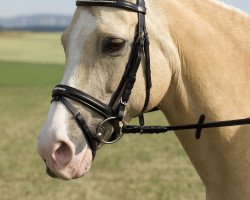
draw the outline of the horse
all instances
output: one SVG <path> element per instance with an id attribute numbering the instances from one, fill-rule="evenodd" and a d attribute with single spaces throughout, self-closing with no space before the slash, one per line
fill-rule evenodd
<path id="1" fill-rule="evenodd" d="M 149 99 L 145 108 L 146 89 L 145 59 L 138 65 L 138 69 L 130 98 L 126 105 L 123 122 L 128 123 L 135 117 L 141 115 L 141 111 L 147 112 L 156 107 L 162 111 L 171 125 L 184 124 L 195 121 L 201 113 L 205 113 L 208 121 L 215 121 L 240 118 L 250 115 L 249 101 L 250 97 L 249 83 L 250 77 L 250 17 L 245 13 L 215 0 L 157 0 L 146 0 L 147 9 L 145 18 L 150 44 L 152 86 Z M 65 71 L 61 84 L 77 89 L 107 105 L 116 91 L 130 57 L 137 31 L 138 15 L 130 10 L 109 6 L 78 6 L 71 23 L 61 37 L 62 43 L 66 56 L 66 64 Z M 234 126 L 236 127 L 217 128 L 204 130 L 200 140 L 195 140 L 191 130 L 175 131 L 176 135 L 205 186 L 207 200 L 225 199 L 229 200 L 238 199 L 250 199 L 250 131 L 249 126 Z M 37 151 L 46 164 L 48 175 L 66 180 L 79 178 L 85 175 L 89 170 L 94 157 L 93 150 L 86 135 L 75 121 L 75 117 L 82 115 L 86 126 L 85 132 L 95 132 L 104 117 L 100 113 L 75 101 L 53 99 L 49 111 L 47 120 L 38 137 Z M 101 130 L 108 133 L 106 137 L 110 138 L 115 126 L 110 123 L 106 123 Z M 126 3 L 136 4 L 136 0 L 132 0 Z M 67 108 L 71 108 L 72 115 Z M 66 88 L 57 88 L 58 91 Z M 137 12 L 144 12 L 143 9 Z"/>

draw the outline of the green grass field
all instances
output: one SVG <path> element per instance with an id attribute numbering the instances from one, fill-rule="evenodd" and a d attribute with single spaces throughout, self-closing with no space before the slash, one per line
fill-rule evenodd
<path id="1" fill-rule="evenodd" d="M 0 200 L 119 200 L 190 200 L 205 199 L 204 187 L 174 134 L 155 136 L 126 136 L 118 143 L 111 146 L 106 146 L 100 150 L 89 174 L 82 179 L 66 182 L 49 178 L 45 172 L 45 166 L 36 152 L 36 137 L 46 117 L 50 101 L 51 88 L 61 80 L 63 72 L 63 55 L 61 47 L 57 45 L 60 40 L 60 34 L 44 33 L 0 33 L 0 160 Z M 160 114 L 155 113 L 147 116 L 150 123 L 157 122 L 165 123 L 164 117 Z"/>

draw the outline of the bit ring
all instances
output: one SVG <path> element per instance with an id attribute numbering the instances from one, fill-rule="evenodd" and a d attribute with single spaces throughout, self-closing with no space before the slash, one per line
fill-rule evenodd
<path id="1" fill-rule="evenodd" d="M 118 121 L 122 123 L 122 126 L 120 126 L 120 130 L 119 130 L 120 132 L 116 139 L 111 141 L 107 141 L 103 139 L 103 136 L 105 136 L 105 132 L 103 135 L 103 131 L 104 131 L 106 130 L 102 127 L 106 124 L 112 122 L 110 121 L 114 121 L 118 119 L 115 117 L 111 117 L 106 119 L 97 127 L 97 132 L 96 137 L 101 143 L 106 144 L 113 144 L 117 142 L 123 137 L 124 133 L 122 131 L 122 127 L 125 126 L 125 122 L 123 121 Z"/>

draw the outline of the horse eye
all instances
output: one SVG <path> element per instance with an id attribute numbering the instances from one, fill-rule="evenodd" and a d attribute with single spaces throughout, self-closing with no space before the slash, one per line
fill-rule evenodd
<path id="1" fill-rule="evenodd" d="M 122 39 L 118 38 L 106 38 L 103 40 L 102 49 L 103 53 L 114 53 L 120 51 L 125 45 L 126 41 Z"/>

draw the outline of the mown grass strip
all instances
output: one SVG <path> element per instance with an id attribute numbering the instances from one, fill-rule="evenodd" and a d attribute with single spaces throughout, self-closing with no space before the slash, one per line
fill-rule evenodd
<path id="1" fill-rule="evenodd" d="M 32 63 L 18 62 L 14 62 L 0 61 L 0 85 L 1 87 L 6 86 L 48 86 L 57 84 L 61 80 L 63 73 L 63 66 L 59 64 L 48 64 Z"/>
<path id="2" fill-rule="evenodd" d="M 60 36 L 61 38 L 61 33 L 43 33 L 35 32 L 37 33 L 25 32 L 0 32 L 0 60 L 9 61 L 15 61 L 35 63 L 49 63 L 64 64 L 64 52 L 61 43 Z"/>

